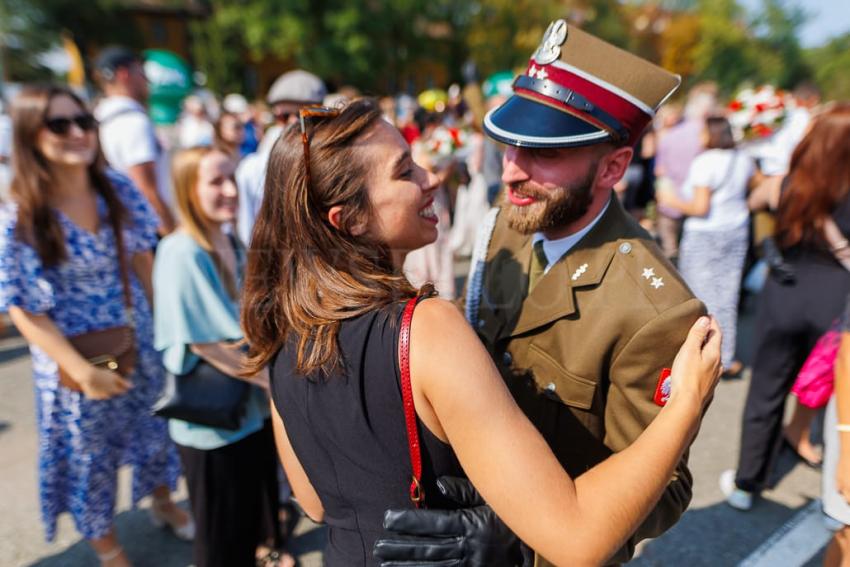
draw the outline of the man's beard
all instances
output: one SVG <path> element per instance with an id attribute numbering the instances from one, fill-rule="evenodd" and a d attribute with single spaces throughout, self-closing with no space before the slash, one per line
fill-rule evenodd
<path id="1" fill-rule="evenodd" d="M 563 227 L 575 222 L 587 213 L 593 200 L 593 185 L 599 161 L 592 163 L 585 177 L 567 187 L 563 186 L 541 191 L 533 189 L 525 183 L 514 186 L 518 193 L 538 199 L 534 203 L 523 207 L 512 205 L 506 193 L 505 200 L 508 224 L 511 228 L 523 234 L 531 234 Z"/>

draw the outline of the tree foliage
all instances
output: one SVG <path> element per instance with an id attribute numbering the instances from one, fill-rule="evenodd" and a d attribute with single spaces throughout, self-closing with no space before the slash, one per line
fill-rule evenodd
<path id="1" fill-rule="evenodd" d="M 427 65 L 429 61 L 442 60 L 450 69 L 459 69 L 466 54 L 463 37 L 457 30 L 466 28 L 471 4 L 446 0 L 245 0 L 238 2 L 212 0 L 213 16 L 203 26 L 202 35 L 225 37 L 244 47 L 250 60 L 257 62 L 271 56 L 304 67 L 338 85 L 351 84 L 367 90 L 399 89 L 405 79 L 417 79 L 416 72 Z"/>
<path id="2" fill-rule="evenodd" d="M 75 0 L 0 0 L 0 45 L 6 77 L 12 80 L 23 81 L 41 80 L 50 77 L 50 72 L 41 61 L 44 53 L 60 44 L 60 35 L 66 34 L 78 47 L 83 54 L 92 53 L 97 46 L 114 43 L 137 47 L 140 43 L 140 38 L 134 26 L 128 24 L 123 11 L 124 5 L 118 0 L 89 0 L 82 2 Z"/>
<path id="3" fill-rule="evenodd" d="M 483 76 L 500 70 L 523 68 L 550 21 L 562 17 L 609 41 L 656 62 L 684 77 L 686 84 L 709 79 L 729 93 L 744 83 L 770 83 L 787 89 L 812 76 L 829 92 L 845 92 L 847 37 L 839 38 L 820 49 L 803 51 L 797 38 L 807 13 L 784 0 L 763 0 L 754 14 L 749 14 L 738 0 L 204 0 L 210 17 L 190 23 L 194 63 L 207 75 L 209 87 L 216 92 L 245 91 L 250 82 L 245 69 L 259 65 L 266 70 L 305 67 L 326 79 L 332 86 L 353 85 L 368 93 L 414 91 L 459 80 L 464 61 L 473 60 Z M 111 41 L 134 45 L 136 37 L 124 14 L 130 0 L 0 0 L 0 32 L 3 38 L 5 75 L 16 80 L 27 80 L 45 74 L 39 55 L 56 43 L 60 32 L 69 33 L 84 54 Z M 178 6 L 180 0 L 158 0 L 161 4 Z"/>
<path id="4" fill-rule="evenodd" d="M 850 32 L 835 38 L 822 47 L 808 50 L 804 56 L 814 73 L 814 78 L 823 90 L 825 100 L 850 100 Z"/>

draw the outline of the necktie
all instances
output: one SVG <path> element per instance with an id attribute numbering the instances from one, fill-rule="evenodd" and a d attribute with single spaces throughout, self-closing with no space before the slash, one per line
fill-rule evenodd
<path id="1" fill-rule="evenodd" d="M 528 293 L 530 294 L 543 275 L 548 262 L 543 247 L 543 240 L 538 240 L 533 245 L 531 261 L 529 273 L 529 282 Z"/>

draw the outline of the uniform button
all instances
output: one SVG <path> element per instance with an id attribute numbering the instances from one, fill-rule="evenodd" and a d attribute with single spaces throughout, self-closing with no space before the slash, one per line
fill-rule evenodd
<path id="1" fill-rule="evenodd" d="M 512 360 L 512 355 L 508 352 L 506 351 L 503 355 L 503 361 L 504 365 L 509 366 L 512 364 L 513 358 Z"/>
<path id="2" fill-rule="evenodd" d="M 556 390 L 556 386 L 554 383 L 550 382 L 545 388 L 547 392 L 552 392 L 553 394 Z"/>
<path id="3" fill-rule="evenodd" d="M 623 242 L 619 247 L 619 252 L 623 254 L 627 254 L 631 252 L 632 249 L 632 245 L 628 242 Z"/>

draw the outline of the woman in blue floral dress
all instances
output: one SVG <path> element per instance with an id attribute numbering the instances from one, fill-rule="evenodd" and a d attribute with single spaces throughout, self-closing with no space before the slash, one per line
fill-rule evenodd
<path id="1" fill-rule="evenodd" d="M 35 385 L 39 443 L 39 467 L 41 511 L 48 541 L 54 538 L 58 514 L 70 512 L 80 533 L 91 543 L 104 567 L 131 565 L 114 536 L 113 520 L 118 468 L 124 464 L 133 466 L 132 502 L 153 494 L 152 520 L 159 525 L 168 524 L 179 536 L 192 537 L 192 519 L 173 504 L 169 495 L 179 475 L 179 461 L 168 435 L 166 422 L 150 415 L 149 408 L 162 388 L 163 372 L 159 357 L 153 349 L 150 305 L 152 250 L 156 243 L 157 220 L 143 196 L 128 179 L 105 169 L 97 147 L 96 123 L 77 96 L 63 88 L 34 88 L 23 90 L 13 105 L 15 170 L 12 185 L 12 203 L 0 209 L 0 310 L 6 311 L 30 345 Z M 118 253 L 123 248 L 130 291 L 136 353 L 136 367 L 126 376 L 92 365 L 73 348 L 67 337 L 129 323 Z M 65 370 L 81 391 L 59 384 L 58 368 Z"/>

